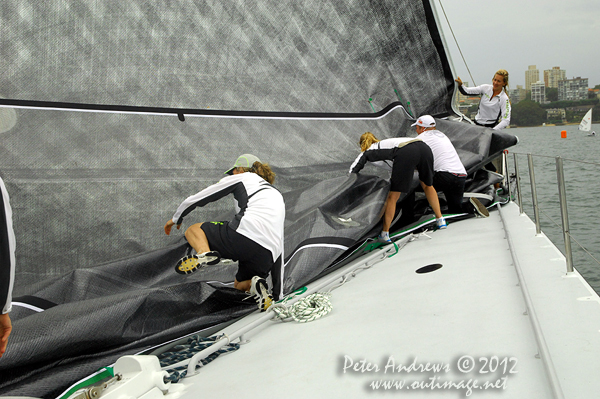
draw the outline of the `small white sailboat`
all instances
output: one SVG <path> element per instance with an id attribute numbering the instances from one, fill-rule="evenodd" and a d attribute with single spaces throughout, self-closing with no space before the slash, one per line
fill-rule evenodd
<path id="1" fill-rule="evenodd" d="M 592 108 L 590 108 L 583 118 L 579 126 L 579 130 L 582 131 L 588 132 L 588 136 L 596 136 L 596 135 L 595 131 L 589 132 L 591 131 L 592 119 Z"/>

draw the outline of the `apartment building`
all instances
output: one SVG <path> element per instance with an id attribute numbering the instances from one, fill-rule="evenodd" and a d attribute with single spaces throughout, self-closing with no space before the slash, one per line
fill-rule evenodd
<path id="1" fill-rule="evenodd" d="M 545 88 L 545 83 L 541 81 L 537 81 L 537 82 L 531 84 L 531 100 L 538 103 L 542 104 L 546 103 Z"/>
<path id="2" fill-rule="evenodd" d="M 560 80 L 558 83 L 558 101 L 569 101 L 584 100 L 588 98 L 588 78 L 576 77 L 578 78 Z"/>
<path id="3" fill-rule="evenodd" d="M 525 88 L 527 91 L 531 91 L 531 85 L 539 81 L 540 80 L 540 76 L 539 71 L 536 66 L 537 65 L 530 65 L 527 71 L 525 71 L 525 84 L 526 82 Z"/>
<path id="4" fill-rule="evenodd" d="M 546 87 L 554 88 L 558 88 L 558 81 L 566 79 L 566 70 L 562 70 L 558 66 L 548 70 L 544 70 L 544 82 Z"/>

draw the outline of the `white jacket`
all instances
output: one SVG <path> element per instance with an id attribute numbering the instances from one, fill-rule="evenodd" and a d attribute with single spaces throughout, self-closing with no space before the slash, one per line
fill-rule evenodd
<path id="1" fill-rule="evenodd" d="M 249 172 L 226 176 L 218 182 L 187 198 L 180 204 L 172 219 L 175 224 L 181 224 L 184 217 L 194 209 L 215 201 L 232 193 L 236 202 L 236 214 L 230 224 L 233 229 L 257 243 L 271 252 L 274 263 L 283 251 L 283 241 L 285 213 L 285 205 L 281 193 L 274 187 L 257 174 Z"/>
<path id="2" fill-rule="evenodd" d="M 508 95 L 503 91 L 498 95 L 493 97 L 493 86 L 489 84 L 485 84 L 479 86 L 470 88 L 463 85 L 459 86 L 459 91 L 466 95 L 481 95 L 481 97 L 478 112 L 475 118 L 476 122 L 483 125 L 488 125 L 497 122 L 497 125 L 492 128 L 500 130 L 510 125 L 511 113 L 511 105 Z"/>

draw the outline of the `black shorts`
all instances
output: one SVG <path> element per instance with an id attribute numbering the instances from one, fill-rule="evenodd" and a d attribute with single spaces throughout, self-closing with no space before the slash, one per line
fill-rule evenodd
<path id="1" fill-rule="evenodd" d="M 207 237 L 210 249 L 218 251 L 222 258 L 238 261 L 238 271 L 235 277 L 238 282 L 249 280 L 256 275 L 266 279 L 274 263 L 271 252 L 257 243 L 245 236 L 238 233 L 229 226 L 229 222 L 203 222 L 201 228 Z"/>
<path id="2" fill-rule="evenodd" d="M 449 213 L 462 213 L 463 211 L 462 206 L 466 176 L 459 176 L 453 173 L 443 171 L 435 172 L 433 187 L 438 191 L 442 191 L 445 195 Z"/>
<path id="3" fill-rule="evenodd" d="M 393 157 L 393 163 L 391 179 L 390 191 L 405 192 L 409 190 L 412 183 L 414 170 L 417 169 L 419 176 L 419 180 L 428 186 L 432 186 L 434 173 L 433 166 L 433 155 L 429 146 L 425 143 L 421 141 L 416 141 L 395 149 Z"/>

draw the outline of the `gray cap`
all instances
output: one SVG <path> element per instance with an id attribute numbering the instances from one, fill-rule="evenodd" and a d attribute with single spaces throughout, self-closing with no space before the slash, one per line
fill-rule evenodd
<path id="1" fill-rule="evenodd" d="M 227 174 L 231 175 L 233 174 L 233 170 L 238 167 L 244 167 L 251 168 L 255 161 L 256 162 L 261 162 L 259 158 L 251 154 L 244 154 L 240 156 L 239 156 L 236 161 L 232 168 L 231 168 L 224 173 Z"/>

